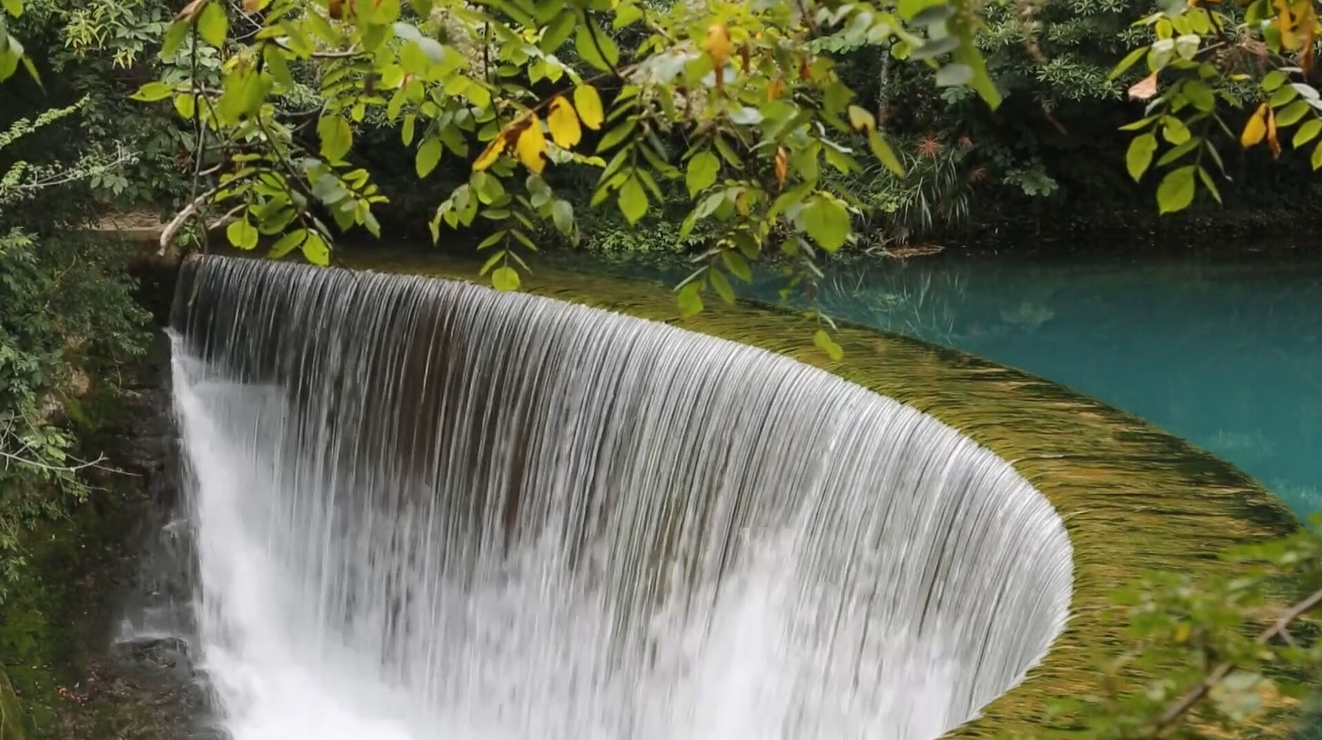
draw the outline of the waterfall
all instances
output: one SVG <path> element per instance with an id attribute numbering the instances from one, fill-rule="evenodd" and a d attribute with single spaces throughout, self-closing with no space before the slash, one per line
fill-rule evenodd
<path id="1" fill-rule="evenodd" d="M 453 281 L 211 257 L 184 265 L 173 316 L 176 407 L 184 445 L 191 530 L 197 559 L 197 619 L 202 660 L 234 740 L 801 740 L 869 737 L 928 740 L 977 715 L 979 708 L 1023 679 L 1065 624 L 1072 586 L 1072 551 L 1060 519 L 1045 498 L 1001 458 L 924 413 L 815 368 L 757 348 L 598 309 Z"/>

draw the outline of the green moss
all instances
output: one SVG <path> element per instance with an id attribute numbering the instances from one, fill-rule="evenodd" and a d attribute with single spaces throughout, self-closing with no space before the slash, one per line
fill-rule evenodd
<path id="1" fill-rule="evenodd" d="M 23 708 L 14 691 L 6 674 L 0 670 L 0 740 L 25 740 L 26 734 L 23 723 L 24 712 Z"/>
<path id="2" fill-rule="evenodd" d="M 107 520 L 101 508 L 89 502 L 66 519 L 43 522 L 22 539 L 29 560 L 19 580 L 9 586 L 9 598 L 0 610 L 0 662 L 22 707 L 23 725 L 29 737 L 49 737 L 69 707 L 70 699 L 61 695 L 61 688 L 73 687 L 82 677 L 82 652 L 86 619 L 93 610 L 87 602 L 83 586 L 90 570 L 98 566 L 97 557 L 106 553 L 107 541 L 124 522 Z"/>
<path id="3" fill-rule="evenodd" d="M 918 408 L 955 427 L 1008 460 L 1052 502 L 1063 519 L 1075 552 L 1075 586 L 1070 624 L 1026 681 L 986 707 L 981 718 L 951 732 L 950 737 L 973 739 L 1009 734 L 1069 737 L 1078 729 L 1060 725 L 1045 713 L 1048 701 L 1095 690 L 1099 665 L 1127 645 L 1125 616 L 1111 605 L 1110 596 L 1145 570 L 1185 572 L 1213 577 L 1233 577 L 1244 567 L 1216 557 L 1231 545 L 1289 534 L 1300 522 L 1279 500 L 1231 465 L 1132 416 L 1043 379 L 954 351 L 852 325 L 841 326 L 839 339 L 847 354 L 841 362 L 831 362 L 812 345 L 813 321 L 759 304 L 713 305 L 694 318 L 680 322 L 672 291 L 638 282 L 568 273 L 541 266 L 524 281 L 529 292 L 669 323 L 774 351 L 818 367 Z M 476 265 L 394 262 L 369 255 L 346 260 L 353 266 L 476 280 Z M 1286 734 L 1292 722 L 1287 718 L 1270 727 L 1254 728 L 1266 734 Z M 1139 682 L 1146 676 L 1135 672 L 1126 677 Z"/>

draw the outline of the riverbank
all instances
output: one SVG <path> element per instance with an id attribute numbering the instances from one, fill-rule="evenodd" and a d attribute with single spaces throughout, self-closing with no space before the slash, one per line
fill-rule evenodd
<path id="1" fill-rule="evenodd" d="M 154 639 L 125 641 L 122 626 L 135 595 L 155 587 L 142 573 L 144 544 L 157 535 L 173 507 L 176 489 L 172 426 L 169 415 L 169 353 L 160 334 L 150 357 L 111 381 L 102 380 L 77 411 L 86 450 L 106 457 L 103 466 L 84 471 L 93 489 L 89 499 L 64 515 L 41 521 L 20 540 L 26 562 L 0 611 L 0 662 L 14 694 L 0 704 L 5 710 L 2 740 L 106 740 L 175 740 L 193 736 L 197 717 L 204 715 L 206 696 L 194 679 L 186 648 L 177 641 Z"/>
<path id="2" fill-rule="evenodd" d="M 910 240 L 887 250 L 846 247 L 833 255 L 822 255 L 822 260 L 847 262 L 892 259 L 920 260 L 953 253 L 969 256 L 1007 256 L 1052 259 L 1140 258 L 1197 256 L 1211 258 L 1293 258 L 1319 251 L 1314 236 L 1322 226 L 1322 219 L 1290 208 L 1202 208 L 1163 217 L 1154 208 L 1123 208 L 1067 209 L 1054 214 L 1010 213 L 989 214 L 976 224 Z M 551 233 L 542 248 L 567 252 L 587 251 L 605 260 L 683 260 L 687 255 L 672 245 L 651 243 L 677 234 L 678 219 L 673 228 L 653 216 L 631 227 L 611 211 L 585 231 L 582 243 L 572 246 Z M 431 213 L 401 214 L 396 211 L 383 220 L 383 231 L 390 239 L 375 240 L 361 232 L 339 235 L 339 247 L 364 248 L 386 244 L 410 243 L 424 249 L 435 249 L 428 227 Z M 163 223 L 152 213 L 107 214 L 94 229 L 100 233 L 140 244 L 145 258 L 156 260 Z M 474 251 L 484 234 L 478 225 L 467 233 L 443 232 L 442 241 L 445 252 Z M 209 234 L 209 252 L 223 252 L 229 247 L 222 229 Z"/>

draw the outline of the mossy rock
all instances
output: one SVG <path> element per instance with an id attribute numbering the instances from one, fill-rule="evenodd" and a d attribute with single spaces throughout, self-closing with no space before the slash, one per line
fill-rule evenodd
<path id="1" fill-rule="evenodd" d="M 22 705 L 15 693 L 7 675 L 0 670 L 0 740 L 25 740 L 26 735 L 23 725 L 24 714 Z"/>
<path id="2" fill-rule="evenodd" d="M 768 306 L 744 303 L 729 307 L 712 300 L 702 314 L 680 321 L 673 292 L 660 285 L 562 271 L 542 266 L 524 279 L 523 291 L 667 323 L 774 351 L 814 366 L 911 405 L 956 428 L 1010 462 L 1052 502 L 1064 522 L 1075 552 L 1075 581 L 1070 621 L 1043 661 L 1018 685 L 983 709 L 982 716 L 947 735 L 970 740 L 1006 735 L 1072 736 L 1079 731 L 1048 715 L 1047 704 L 1056 698 L 1076 696 L 1097 689 L 1100 665 L 1127 645 L 1125 616 L 1112 605 L 1111 596 L 1147 570 L 1189 573 L 1210 578 L 1235 576 L 1243 566 L 1217 558 L 1227 547 L 1285 535 L 1299 528 L 1299 521 L 1282 502 L 1232 465 L 1127 413 L 1030 374 L 927 343 L 855 325 L 842 325 L 838 338 L 846 354 L 834 363 L 812 344 L 815 321 Z M 390 260 L 377 253 L 345 256 L 345 266 L 476 281 L 478 264 L 411 258 Z M 1257 736 L 1287 736 L 1296 725 L 1288 712 L 1252 729 Z"/>

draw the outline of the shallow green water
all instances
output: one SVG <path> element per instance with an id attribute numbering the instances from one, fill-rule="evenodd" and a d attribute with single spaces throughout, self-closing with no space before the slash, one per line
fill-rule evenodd
<path id="1" fill-rule="evenodd" d="M 1106 401 L 1232 461 L 1274 491 L 1301 515 L 1322 510 L 1322 259 L 1249 258 L 1230 262 L 1199 259 L 1059 263 L 941 256 L 903 263 L 891 260 L 830 269 L 820 298 L 830 314 L 962 349 L 1034 373 Z M 596 263 L 574 257 L 574 267 L 676 282 L 687 268 Z M 782 278 L 768 274 L 739 289 L 743 296 L 775 302 Z"/>

